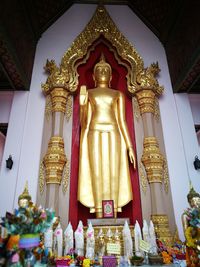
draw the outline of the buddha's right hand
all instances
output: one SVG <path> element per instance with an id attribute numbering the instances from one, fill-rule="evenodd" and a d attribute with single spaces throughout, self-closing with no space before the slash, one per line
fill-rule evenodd
<path id="1" fill-rule="evenodd" d="M 87 89 L 85 85 L 82 85 L 80 88 L 80 97 L 79 102 L 80 100 L 80 105 L 86 105 L 87 103 L 88 97 L 88 93 Z"/>

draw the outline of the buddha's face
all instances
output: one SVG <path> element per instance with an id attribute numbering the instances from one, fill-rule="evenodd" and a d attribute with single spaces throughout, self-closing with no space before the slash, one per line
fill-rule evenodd
<path id="1" fill-rule="evenodd" d="M 193 197 L 190 201 L 190 206 L 193 208 L 199 208 L 200 206 L 200 199 L 197 195 L 196 197 Z"/>
<path id="2" fill-rule="evenodd" d="M 18 203 L 19 207 L 24 208 L 28 207 L 29 201 L 28 199 L 20 199 Z"/>
<path id="3" fill-rule="evenodd" d="M 94 74 L 94 80 L 98 83 L 109 83 L 111 79 L 111 72 L 109 66 L 105 65 L 100 65 L 96 67 Z"/>

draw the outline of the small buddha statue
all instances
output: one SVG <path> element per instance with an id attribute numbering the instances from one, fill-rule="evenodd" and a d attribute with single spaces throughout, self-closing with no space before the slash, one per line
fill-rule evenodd
<path id="1" fill-rule="evenodd" d="M 119 245 L 120 253 L 121 256 L 121 242 L 120 233 L 118 229 L 116 227 L 116 230 L 114 234 L 114 243 Z"/>
<path id="2" fill-rule="evenodd" d="M 19 208 L 24 208 L 28 207 L 30 200 L 31 202 L 31 197 L 28 190 L 28 182 L 26 182 L 24 190 L 22 194 L 20 194 L 20 196 L 18 198 L 18 202 Z"/>
<path id="3" fill-rule="evenodd" d="M 113 234 L 110 228 L 109 228 L 106 235 L 106 239 L 107 243 L 112 243 L 113 241 Z"/>
<path id="4" fill-rule="evenodd" d="M 199 209 L 200 207 L 200 194 L 196 192 L 191 184 L 190 185 L 190 190 L 187 196 L 187 199 L 191 209 L 194 208 L 195 208 Z M 187 215 L 185 214 L 183 214 L 182 216 L 183 230 L 184 228 L 184 232 L 190 224 L 190 222 Z"/>
<path id="5" fill-rule="evenodd" d="M 99 232 L 97 237 L 98 243 L 98 255 L 99 257 L 103 257 L 105 254 L 105 242 L 104 238 L 105 239 L 102 228 L 101 228 Z"/>
<path id="6" fill-rule="evenodd" d="M 186 253 L 187 259 L 186 257 L 187 262 L 187 266 L 193 267 L 195 266 L 199 266 L 200 262 L 200 259 L 197 257 L 200 252 L 199 242 L 200 238 L 200 228 L 198 227 L 194 227 L 193 223 L 190 222 L 190 216 L 188 216 L 187 212 L 192 212 L 194 208 L 199 214 L 200 210 L 200 194 L 196 192 L 190 182 L 190 190 L 187 196 L 188 202 L 190 206 L 190 207 L 182 216 L 182 222 L 185 236 L 186 240 Z"/>

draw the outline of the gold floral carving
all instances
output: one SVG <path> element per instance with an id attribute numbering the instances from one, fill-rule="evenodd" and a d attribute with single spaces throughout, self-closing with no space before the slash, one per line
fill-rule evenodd
<path id="1" fill-rule="evenodd" d="M 64 142 L 62 137 L 58 136 L 54 136 L 52 137 L 51 137 L 49 142 L 48 147 L 47 153 L 44 158 L 43 161 L 45 167 L 46 179 L 46 184 L 61 184 L 62 177 L 64 166 L 66 163 L 66 156 L 64 150 Z"/>
<path id="2" fill-rule="evenodd" d="M 148 181 L 147 178 L 144 168 L 143 164 L 142 163 L 141 161 L 139 164 L 139 175 L 141 183 L 142 190 L 146 195 Z"/>
<path id="3" fill-rule="evenodd" d="M 137 121 L 139 120 L 140 116 L 140 110 L 137 99 L 138 98 L 134 97 L 132 99 L 133 103 L 133 107 L 134 115 Z"/>
<path id="4" fill-rule="evenodd" d="M 158 239 L 159 239 L 169 246 L 171 246 L 173 241 L 173 238 L 169 228 L 169 224 L 167 215 L 161 214 L 163 215 L 151 215 L 151 219 L 154 224 L 155 230 L 156 235 Z"/>
<path id="5" fill-rule="evenodd" d="M 68 187 L 70 175 L 70 163 L 68 159 L 67 159 L 66 163 L 64 167 L 63 174 L 62 185 L 63 193 L 66 193 Z"/>
<path id="6" fill-rule="evenodd" d="M 156 101 L 155 99 L 162 94 L 164 89 L 163 86 L 160 86 L 156 78 L 156 77 L 160 70 L 158 64 L 159 63 L 152 63 L 150 66 L 142 70 L 138 73 L 136 77 L 137 89 L 135 92 L 139 105 L 141 114 L 146 113 L 151 113 L 155 114 L 157 112 Z"/>
<path id="7" fill-rule="evenodd" d="M 144 164 L 147 175 L 147 176 L 149 183 L 162 183 L 163 175 L 163 166 L 164 160 L 163 156 L 160 152 L 158 142 L 156 138 L 157 137 L 148 137 L 144 138 L 144 149 L 142 157 L 142 163 Z"/>
<path id="8" fill-rule="evenodd" d="M 39 175 L 39 184 L 40 194 L 42 195 L 44 191 L 45 183 L 45 173 L 43 161 L 40 162 Z"/>
<path id="9" fill-rule="evenodd" d="M 66 111 L 65 115 L 68 122 L 71 117 L 72 113 L 72 107 L 73 99 L 72 95 L 68 95 L 66 105 Z"/>
<path id="10" fill-rule="evenodd" d="M 46 98 L 45 112 L 45 116 L 47 120 L 48 122 L 50 118 L 50 117 L 52 114 L 52 105 L 51 96 L 49 95 L 47 95 Z"/>
<path id="11" fill-rule="evenodd" d="M 47 74 L 49 74 L 49 75 L 45 84 L 42 84 L 42 89 L 44 94 L 47 95 L 51 92 L 52 89 L 57 88 L 63 88 L 66 90 L 68 90 L 68 85 L 69 77 L 68 70 L 67 68 L 57 67 L 57 66 L 54 60 L 49 61 L 48 59 L 44 68 Z"/>
<path id="12" fill-rule="evenodd" d="M 75 40 L 72 44 L 70 48 L 66 51 L 62 59 L 61 68 L 68 71 L 69 77 L 69 90 L 72 92 L 76 91 L 78 86 L 78 76 L 77 69 L 78 63 L 76 62 L 88 54 L 88 49 L 101 35 L 112 44 L 116 49 L 120 57 L 121 57 L 129 63 L 131 70 L 129 73 L 128 82 L 128 90 L 133 93 L 136 89 L 136 74 L 143 70 L 143 61 L 135 49 L 122 34 L 118 29 L 106 10 L 103 6 L 98 6 L 95 13 L 92 18 L 83 31 Z"/>
<path id="13" fill-rule="evenodd" d="M 166 159 L 164 159 L 164 163 L 163 178 L 164 188 L 166 193 L 168 193 L 169 187 L 169 179 L 168 168 Z"/>
<path id="14" fill-rule="evenodd" d="M 141 88 L 145 89 L 149 89 L 154 91 L 157 96 L 158 94 L 158 96 L 162 94 L 164 89 L 163 86 L 159 86 L 159 84 L 156 78 L 156 77 L 160 71 L 159 67 L 158 62 L 157 63 L 153 63 L 148 67 L 144 69 L 140 72 L 137 75 L 137 79 L 136 77 L 137 83 Z"/>

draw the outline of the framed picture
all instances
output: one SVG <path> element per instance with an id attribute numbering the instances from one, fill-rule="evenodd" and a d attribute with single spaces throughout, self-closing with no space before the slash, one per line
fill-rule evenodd
<path id="1" fill-rule="evenodd" d="M 102 202 L 103 218 L 113 218 L 114 216 L 114 201 L 112 200 L 103 200 Z"/>

